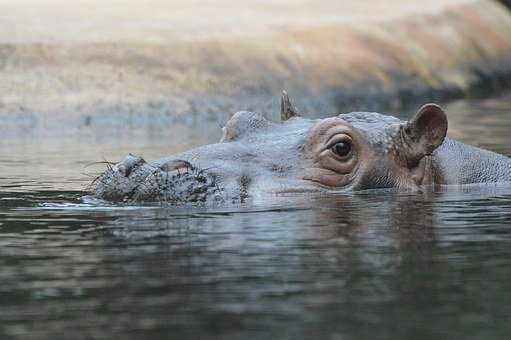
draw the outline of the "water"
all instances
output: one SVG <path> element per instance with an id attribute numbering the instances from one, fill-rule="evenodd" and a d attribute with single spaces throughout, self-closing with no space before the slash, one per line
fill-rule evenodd
<path id="1" fill-rule="evenodd" d="M 372 192 L 324 197 L 282 197 L 260 205 L 219 206 L 209 210 L 199 207 L 164 208 L 156 206 L 129 207 L 92 205 L 81 200 L 84 188 L 101 166 L 88 164 L 104 159 L 119 160 L 130 151 L 153 159 L 220 138 L 217 126 L 192 129 L 183 125 L 172 128 L 137 131 L 82 129 L 52 133 L 33 129 L 25 130 L 23 136 L 5 129 L 0 145 L 0 337 L 10 339 L 177 338 L 206 338 L 239 339 L 255 338 L 390 339 L 475 338 L 507 339 L 511 330 L 511 185 L 467 187 L 420 194 Z M 451 137 L 511 155 L 511 94 L 497 98 L 448 104 Z"/>

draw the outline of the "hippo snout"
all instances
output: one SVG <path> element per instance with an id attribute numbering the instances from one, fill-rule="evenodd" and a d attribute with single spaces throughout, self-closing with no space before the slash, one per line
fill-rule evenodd
<path id="1" fill-rule="evenodd" d="M 220 193 L 216 177 L 212 174 L 196 167 L 187 161 L 176 159 L 167 161 L 163 163 L 148 163 L 141 157 L 130 154 L 125 159 L 107 170 L 97 179 L 97 183 L 93 191 L 94 196 L 103 199 L 120 202 L 134 202 L 145 201 L 177 203 L 196 202 L 203 202 L 212 198 L 217 200 Z"/>

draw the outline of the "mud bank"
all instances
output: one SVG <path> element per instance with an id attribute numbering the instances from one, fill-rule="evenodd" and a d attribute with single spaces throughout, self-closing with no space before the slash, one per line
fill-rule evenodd
<path id="1" fill-rule="evenodd" d="M 9 130 L 18 127 L 52 132 L 62 128 L 97 127 L 132 128 L 152 126 L 161 127 L 176 123 L 195 124 L 225 121 L 234 111 L 247 109 L 277 113 L 280 90 L 287 89 L 299 107 L 313 114 L 327 115 L 335 112 L 355 110 L 398 110 L 412 102 L 443 101 L 455 98 L 488 94 L 511 86 L 511 12 L 499 2 L 487 0 L 437 0 L 425 5 L 422 1 L 375 2 L 364 6 L 348 0 L 342 5 L 327 1 L 320 7 L 306 1 L 297 3 L 284 0 L 238 10 L 232 1 L 223 0 L 228 6 L 203 7 L 198 1 L 174 15 L 176 2 L 155 2 L 156 9 L 135 8 L 126 12 L 128 6 L 91 11 L 81 19 L 71 5 L 37 8 L 37 1 L 13 5 L 0 2 L 0 10 L 8 14 L 0 19 L 0 24 L 4 29 L 0 35 L 0 129 Z M 16 6 L 33 6 L 33 18 Z M 139 20 L 130 20 L 138 12 Z"/>

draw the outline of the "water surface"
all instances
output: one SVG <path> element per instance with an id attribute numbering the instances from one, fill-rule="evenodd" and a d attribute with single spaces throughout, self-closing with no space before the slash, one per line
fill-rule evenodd
<path id="1" fill-rule="evenodd" d="M 477 338 L 506 339 L 511 331 L 511 185 L 465 187 L 420 194 L 407 194 L 384 191 L 322 197 L 285 196 L 259 205 L 245 204 L 213 207 L 181 207 L 93 205 L 80 199 L 91 177 L 103 167 L 89 164 L 105 159 L 115 161 L 130 152 L 152 159 L 219 139 L 218 124 L 206 124 L 193 129 L 189 126 L 155 127 L 151 129 L 74 129 L 57 133 L 36 128 L 19 131 L 4 130 L 0 146 L 0 334 L 4 338 L 62 339 L 121 338 L 261 338 L 388 339 Z M 451 135 L 463 141 L 511 155 L 511 94 L 496 98 L 458 102 L 447 105 Z"/>

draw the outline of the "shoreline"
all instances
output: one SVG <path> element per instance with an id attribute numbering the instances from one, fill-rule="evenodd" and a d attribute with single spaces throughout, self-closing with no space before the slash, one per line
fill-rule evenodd
<path id="1" fill-rule="evenodd" d="M 363 24 L 329 24 L 301 27 L 279 25 L 260 36 L 243 39 L 233 36 L 225 39 L 184 41 L 171 39 L 165 42 L 130 41 L 55 43 L 0 43 L 0 130 L 21 128 L 25 129 L 96 128 L 109 127 L 130 129 L 155 125 L 224 123 L 236 110 L 252 110 L 266 112 L 273 118 L 277 117 L 281 89 L 286 89 L 298 108 L 315 116 L 323 116 L 339 112 L 368 110 L 398 112 L 412 105 L 431 101 L 444 102 L 456 99 L 492 95 L 511 87 L 511 11 L 494 0 L 473 0 L 451 5 L 433 13 L 415 14 Z"/>

